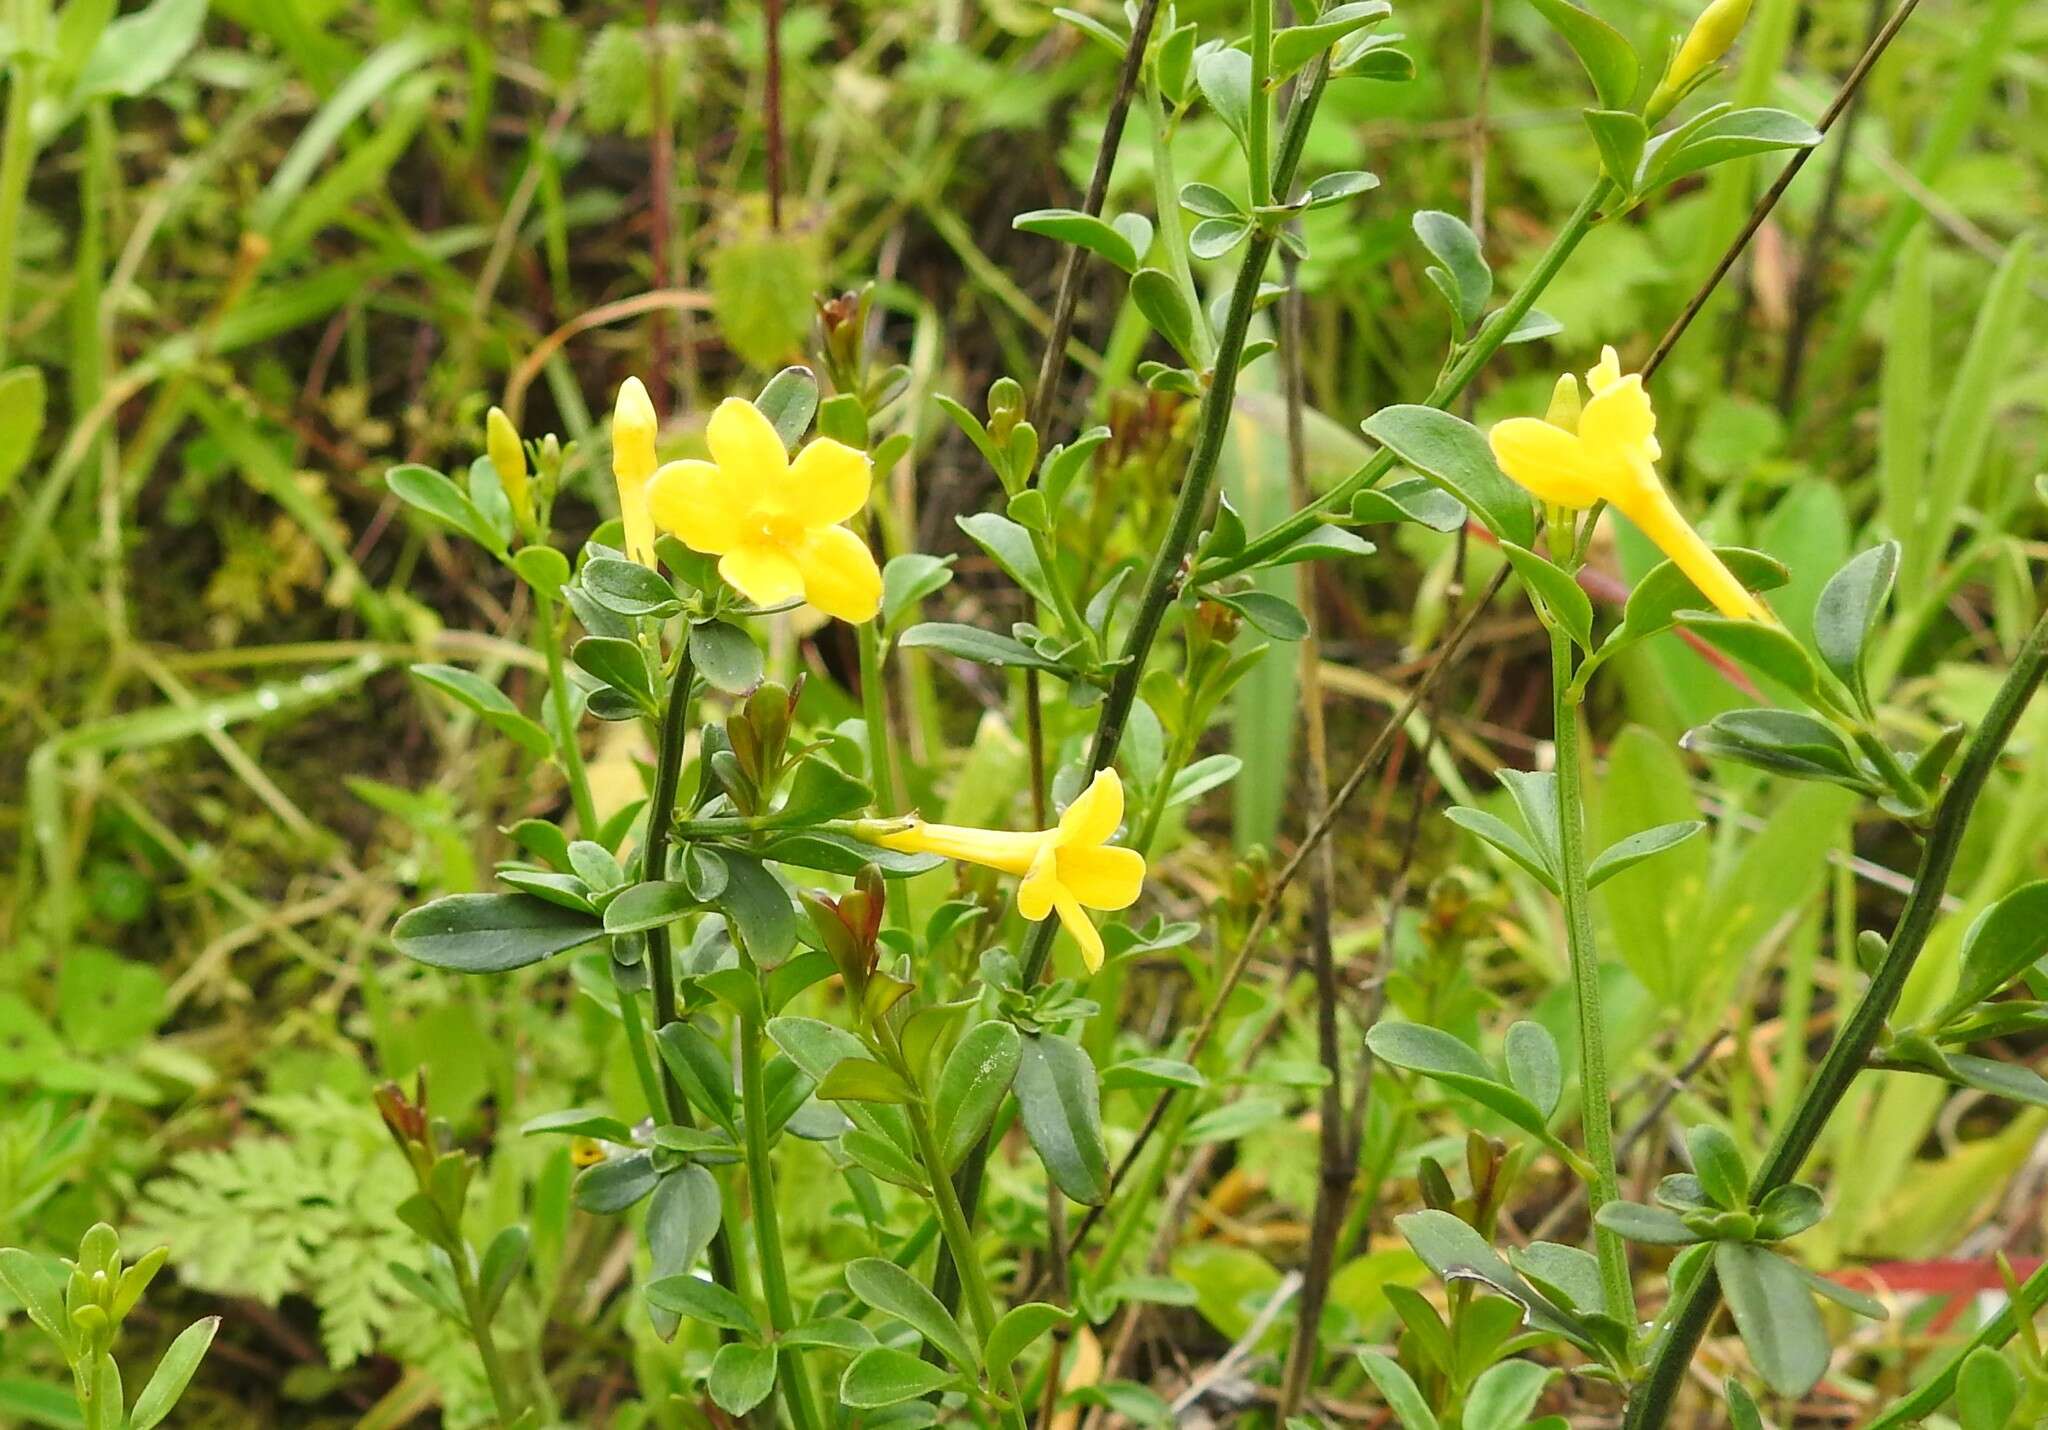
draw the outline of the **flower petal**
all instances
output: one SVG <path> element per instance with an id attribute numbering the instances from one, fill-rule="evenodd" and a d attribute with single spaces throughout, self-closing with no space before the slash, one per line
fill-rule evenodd
<path id="1" fill-rule="evenodd" d="M 1106 768 L 1097 772 L 1090 784 L 1067 808 L 1060 818 L 1058 829 L 1060 845 L 1072 847 L 1104 844 L 1114 835 L 1124 816 L 1124 795 L 1120 780 L 1113 768 Z"/>
<path id="2" fill-rule="evenodd" d="M 1576 436 L 1537 418 L 1512 418 L 1496 424 L 1488 434 L 1492 451 L 1503 472 L 1542 501 L 1574 509 L 1587 508 L 1605 494 L 1598 484 L 1598 468 L 1586 443 Z"/>
<path id="3" fill-rule="evenodd" d="M 1130 848 L 1095 846 L 1084 848 L 1066 848 L 1059 851 L 1057 861 L 1059 882 L 1082 904 L 1093 909 L 1117 910 L 1129 907 L 1140 896 L 1147 863 L 1141 854 Z"/>
<path id="4" fill-rule="evenodd" d="M 1019 887 L 1017 896 L 1019 912 L 1028 920 L 1035 922 L 1042 921 L 1061 897 L 1072 898 L 1059 886 L 1056 857 L 1049 841 L 1037 851 Z"/>
<path id="5" fill-rule="evenodd" d="M 1055 895 L 1055 904 L 1062 924 L 1079 945 L 1085 966 L 1092 973 L 1098 971 L 1104 962 L 1105 946 L 1100 933 L 1078 902 L 1062 886 Z"/>
<path id="6" fill-rule="evenodd" d="M 720 403 L 707 424 L 706 439 L 714 459 L 730 480 L 751 485 L 755 492 L 779 490 L 789 462 L 781 439 L 765 415 L 746 400 L 731 396 Z"/>
<path id="7" fill-rule="evenodd" d="M 723 555 L 719 563 L 719 574 L 732 586 L 758 605 L 771 606 L 791 601 L 802 595 L 804 584 L 803 575 L 796 562 L 780 547 L 756 543 L 736 546 Z"/>
<path id="8" fill-rule="evenodd" d="M 1648 489 L 1616 504 L 1662 550 L 1722 615 L 1740 619 L 1765 620 L 1769 615 L 1763 606 L 1734 576 L 1707 543 L 1676 508 L 1654 476 Z"/>
<path id="9" fill-rule="evenodd" d="M 879 610 L 882 591 L 881 572 L 868 546 L 849 528 L 827 525 L 807 532 L 798 555 L 802 571 L 804 597 L 811 606 L 841 620 L 856 624 L 873 618 Z"/>
<path id="10" fill-rule="evenodd" d="M 1599 459 L 1655 462 L 1662 453 L 1655 436 L 1656 420 L 1653 406 L 1638 374 L 1630 374 L 1604 387 L 1583 407 L 1577 435 Z"/>
<path id="11" fill-rule="evenodd" d="M 726 481 L 717 465 L 699 460 L 682 460 L 665 464 L 658 469 L 647 485 L 647 506 L 656 525 L 674 535 L 693 550 L 709 554 L 722 554 L 741 544 L 744 518 L 748 515 L 747 492 L 742 484 Z"/>
<path id="12" fill-rule="evenodd" d="M 847 520 L 865 507 L 871 484 L 871 461 L 866 453 L 829 438 L 817 438 L 804 447 L 790 466 L 781 508 L 808 526 L 830 526 Z"/>
<path id="13" fill-rule="evenodd" d="M 1601 359 L 1587 374 L 1587 383 L 1592 392 L 1596 395 L 1620 379 L 1621 373 L 1618 357 L 1614 346 L 1603 346 Z"/>

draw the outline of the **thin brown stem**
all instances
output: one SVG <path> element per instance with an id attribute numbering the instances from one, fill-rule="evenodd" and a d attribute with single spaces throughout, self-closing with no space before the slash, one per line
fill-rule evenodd
<path id="1" fill-rule="evenodd" d="M 1713 270 L 1659 342 L 1641 373 L 1646 382 L 1656 372 L 1716 291 L 1797 176 L 1818 149 L 1818 143 L 1795 154 L 1778 177 L 1757 202 L 1744 225 Z M 1824 137 L 1849 107 L 1864 81 L 1921 0 L 1904 0 L 1868 46 L 1815 126 Z"/>
<path id="2" fill-rule="evenodd" d="M 782 0 L 765 0 L 764 114 L 766 137 L 766 167 L 770 230 L 779 232 L 782 228 L 785 157 L 782 106 L 782 73 L 780 36 L 783 8 Z"/>

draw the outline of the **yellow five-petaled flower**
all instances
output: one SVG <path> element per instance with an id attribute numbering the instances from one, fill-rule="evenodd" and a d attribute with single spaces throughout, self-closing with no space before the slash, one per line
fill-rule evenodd
<path id="1" fill-rule="evenodd" d="M 1724 616 L 1766 620 L 1765 607 L 1745 589 L 1672 503 L 1654 468 L 1662 452 L 1655 436 L 1656 417 L 1639 373 L 1621 374 L 1614 348 L 1606 347 L 1600 362 L 1585 376 L 1592 395 L 1581 408 L 1577 385 L 1570 373 L 1561 377 L 1547 418 L 1511 418 L 1492 427 L 1491 448 L 1503 471 L 1544 503 L 1581 511 L 1604 499 L 1626 515 L 1664 552 Z"/>
<path id="2" fill-rule="evenodd" d="M 1034 923 L 1057 911 L 1063 925 L 1078 943 L 1089 971 L 1100 969 L 1104 956 L 1104 940 L 1084 909 L 1121 910 L 1138 898 L 1147 867 L 1143 856 L 1135 850 L 1107 845 L 1123 819 L 1125 797 L 1116 772 L 1105 768 L 1067 808 L 1054 829 L 1038 831 L 997 831 L 916 821 L 909 828 L 877 837 L 874 842 L 899 852 L 928 853 L 990 867 L 1023 878 L 1018 891 L 1018 910 Z"/>
<path id="3" fill-rule="evenodd" d="M 647 486 L 652 520 L 695 551 L 720 556 L 719 573 L 729 584 L 760 605 L 778 605 L 799 597 L 826 614 L 854 623 L 874 617 L 881 600 L 881 573 L 865 541 L 841 524 L 865 507 L 872 467 L 866 454 L 830 438 L 813 439 L 791 461 L 773 423 L 748 401 L 729 397 L 713 413 L 706 432 L 713 461 L 685 460 L 662 465 Z"/>

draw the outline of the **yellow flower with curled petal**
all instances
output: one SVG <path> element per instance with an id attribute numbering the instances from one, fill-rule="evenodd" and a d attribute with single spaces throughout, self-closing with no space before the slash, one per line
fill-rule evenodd
<path id="1" fill-rule="evenodd" d="M 813 439 L 791 461 L 773 424 L 751 402 L 729 397 L 714 411 L 706 430 L 712 461 L 686 460 L 663 465 L 647 488 L 653 521 L 695 551 L 720 556 L 719 573 L 729 584 L 759 605 L 777 605 L 800 597 L 824 613 L 852 623 L 868 620 L 880 609 L 881 573 L 865 541 L 841 524 L 865 507 L 872 478 L 868 455 L 830 438 Z"/>
<path id="2" fill-rule="evenodd" d="M 1568 373 L 1561 378 L 1547 418 L 1513 418 L 1494 425 L 1489 436 L 1493 453 L 1504 473 L 1545 503 L 1581 511 L 1603 499 L 1625 514 L 1664 552 L 1724 616 L 1767 620 L 1765 607 L 1745 589 L 1672 503 L 1654 468 L 1662 452 L 1655 436 L 1656 417 L 1639 373 L 1623 374 L 1612 346 L 1585 377 L 1592 396 L 1580 406 L 1577 384 Z"/>
<path id="3" fill-rule="evenodd" d="M 1023 878 L 1018 891 L 1019 912 L 1038 923 L 1054 912 L 1079 945 L 1089 971 L 1100 969 L 1104 956 L 1104 940 L 1084 909 L 1119 910 L 1130 906 L 1139 896 L 1147 868 L 1139 851 L 1107 844 L 1124 818 L 1124 793 L 1115 770 L 1103 769 L 1063 813 L 1055 829 L 1014 833 L 915 821 L 909 828 L 876 837 L 873 842 L 900 852 L 934 854 L 992 868 Z"/>
<path id="4" fill-rule="evenodd" d="M 613 462 L 628 558 L 651 568 L 656 564 L 654 549 L 655 530 L 648 506 L 648 484 L 657 471 L 656 438 L 659 423 L 647 390 L 637 377 L 631 377 L 620 388 L 612 423 Z"/>

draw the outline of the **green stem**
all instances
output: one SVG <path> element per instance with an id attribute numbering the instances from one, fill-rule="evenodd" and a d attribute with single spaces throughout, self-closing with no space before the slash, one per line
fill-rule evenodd
<path id="1" fill-rule="evenodd" d="M 1605 178 L 1595 184 L 1560 229 L 1526 281 L 1504 307 L 1492 315 L 1446 370 L 1424 404 L 1443 409 L 1462 393 L 1533 306 L 1591 228 L 1613 188 Z M 1382 480 L 1398 464 L 1393 452 L 1384 450 L 1300 511 L 1250 541 L 1236 555 L 1201 565 L 1193 577 L 1194 584 L 1208 584 L 1256 565 L 1299 540 L 1321 522 L 1324 512 L 1348 508 L 1352 496 Z"/>
<path id="2" fill-rule="evenodd" d="M 1752 1204 L 1792 1181 L 1838 1105 L 1866 1064 L 1940 915 L 1947 886 L 1975 804 L 2025 708 L 2048 670 L 2048 612 L 2043 613 L 2029 632 L 1962 757 L 1953 780 L 1936 809 L 1911 891 L 1878 969 L 1770 1148 L 1751 1187 Z M 1693 1353 L 1717 1309 L 1720 1288 L 1710 1267 L 1679 1303 L 1670 1309 L 1646 1376 L 1631 1396 L 1625 1430 L 1659 1430 L 1669 1417 Z"/>
<path id="3" fill-rule="evenodd" d="M 932 1183 L 940 1233 L 961 1277 L 967 1309 L 979 1343 L 985 1344 L 998 1318 L 997 1307 L 962 1204 L 946 1171 L 946 1163 L 923 1102 L 917 1098 L 904 1105 L 926 1174 Z M 1002 1419 L 1013 1430 L 1024 1430 L 1025 1424 L 1010 1367 L 990 1366 L 989 1371 L 1006 1403 Z M 908 1079 L 910 1072 L 895 1033 L 884 1020 L 877 1020 L 876 1028 L 897 1071 Z"/>
<path id="4" fill-rule="evenodd" d="M 1209 502 L 1231 416 L 1245 342 L 1260 284 L 1278 238 L 1270 228 L 1252 235 L 1235 281 L 1210 385 L 1203 400 L 1197 437 L 1167 530 L 1154 554 L 1134 621 L 1119 654 L 1120 665 L 1102 707 L 1089 757 L 1089 769 L 1099 771 L 1114 763 L 1150 652 L 1179 586 L 1182 567 Z M 1327 55 L 1317 61 L 1300 82 L 1288 114 L 1273 180 L 1276 192 L 1289 191 L 1311 124 L 1329 79 Z M 1058 922 L 1049 918 L 1033 926 L 1024 951 L 1022 981 L 1027 988 L 1038 983 L 1049 960 Z M 985 1138 L 964 1163 L 953 1184 L 970 1223 L 978 1200 L 991 1143 Z M 932 1282 L 935 1295 L 948 1306 L 958 1303 L 958 1274 L 949 1255 L 940 1256 Z"/>
<path id="5" fill-rule="evenodd" d="M 536 613 L 549 684 L 548 703 L 557 751 L 568 780 L 580 837 L 594 840 L 600 827 L 577 731 L 564 665 L 561 635 L 556 623 L 556 608 L 553 598 L 535 589 Z"/>
<path id="6" fill-rule="evenodd" d="M 686 641 L 678 644 L 676 666 L 660 729 L 655 780 L 645 812 L 641 868 L 644 880 L 664 877 L 685 748 L 694 672 Z M 662 924 L 646 932 L 652 1012 L 651 1037 L 678 1017 L 670 925 Z M 723 1218 L 708 1247 L 713 1273 L 718 1284 L 737 1294 L 742 1293 L 730 1233 Z M 670 1124 L 689 1127 L 695 1122 L 683 1090 L 657 1047 L 655 1060 L 659 1066 L 663 1109 Z"/>
<path id="7" fill-rule="evenodd" d="M 14 42 L 17 46 L 10 76 L 4 135 L 0 140 L 0 366 L 5 364 L 12 324 L 20 224 L 35 155 L 32 112 L 42 86 L 42 58 L 33 51 L 44 42 L 48 9 L 47 0 L 17 0 L 10 8 Z"/>
<path id="8" fill-rule="evenodd" d="M 466 1244 L 454 1247 L 450 1258 L 467 1319 L 472 1340 L 476 1347 L 485 1372 L 500 1425 L 509 1427 L 523 1408 L 514 1397 L 473 1269 L 469 1263 L 469 1250 Z"/>
<path id="9" fill-rule="evenodd" d="M 749 1191 L 761 1277 L 771 1325 L 778 1337 L 796 1326 L 794 1305 L 789 1289 L 778 1219 L 767 1123 L 768 1118 L 760 1044 L 765 1035 L 758 1017 L 743 1016 L 739 1028 L 742 1102 Z M 797 1430 L 815 1430 L 823 1425 L 810 1380 L 797 1347 L 780 1345 L 776 1368 L 789 1418 Z"/>
<path id="10" fill-rule="evenodd" d="M 1271 205 L 1274 200 L 1273 174 L 1269 164 L 1271 108 L 1269 85 L 1272 66 L 1273 0 L 1253 0 L 1252 6 L 1250 102 L 1246 130 L 1251 202 L 1254 208 Z"/>
<path id="11" fill-rule="evenodd" d="M 1146 93 L 1151 129 L 1151 155 L 1153 163 L 1155 208 L 1158 220 L 1160 248 L 1169 271 L 1195 318 L 1193 330 L 1196 350 L 1192 356 L 1205 369 L 1213 362 L 1215 340 L 1189 263 L 1178 182 L 1171 149 L 1173 131 L 1156 87 L 1148 84 Z"/>
<path id="12" fill-rule="evenodd" d="M 1563 629 L 1554 625 L 1550 630 L 1561 893 L 1576 1007 L 1581 1071 L 1581 1119 L 1589 1164 L 1589 1203 L 1594 1214 L 1618 1196 L 1598 955 L 1593 932 L 1587 875 L 1578 730 L 1579 705 L 1572 695 L 1572 645 Z M 1595 1224 L 1594 1240 L 1608 1310 L 1625 1325 L 1634 1326 L 1636 1318 L 1625 1246 L 1619 1236 Z"/>
<path id="13" fill-rule="evenodd" d="M 871 776 L 878 804 L 886 814 L 894 815 L 902 812 L 902 798 L 891 743 L 879 632 L 874 621 L 858 625 L 859 674 L 863 717 L 867 732 Z"/>

